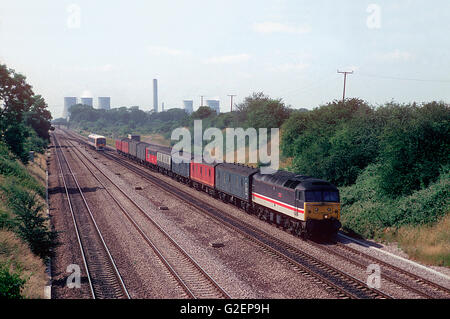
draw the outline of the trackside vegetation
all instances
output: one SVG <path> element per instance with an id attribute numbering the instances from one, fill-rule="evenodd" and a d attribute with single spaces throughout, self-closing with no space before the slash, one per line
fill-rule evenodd
<path id="1" fill-rule="evenodd" d="M 194 119 L 203 119 L 203 128 L 214 127 L 221 129 L 228 127 L 281 128 L 281 149 L 283 169 L 328 180 L 340 188 L 341 193 L 343 230 L 358 236 L 399 242 L 406 251 L 420 260 L 440 265 L 450 266 L 450 229 L 435 227 L 448 218 L 450 209 L 449 183 L 450 137 L 450 111 L 449 104 L 442 102 L 400 104 L 392 101 L 382 105 L 374 106 L 361 99 L 349 99 L 345 101 L 333 101 L 310 110 L 293 108 L 285 105 L 281 99 L 273 99 L 261 93 L 254 93 L 235 107 L 233 112 L 217 114 L 205 106 L 190 115 L 178 108 L 155 114 L 135 109 L 122 108 L 104 111 L 81 105 L 72 107 L 69 126 L 80 130 L 91 131 L 112 137 L 123 136 L 129 133 L 148 134 L 159 134 L 169 139 L 172 129 L 180 127 L 192 128 Z M 432 242 L 424 241 L 411 235 L 411 229 L 421 230 L 421 238 L 434 238 Z M 440 232 L 440 236 L 422 235 L 427 232 Z M 401 237 L 406 228 L 409 235 Z M 433 250 L 429 247 L 442 247 Z"/>
<path id="2" fill-rule="evenodd" d="M 52 250 L 56 243 L 57 234 L 49 229 L 48 218 L 45 214 L 45 201 L 46 191 L 44 182 L 45 178 L 37 179 L 36 174 L 45 175 L 45 165 L 30 162 L 29 151 L 35 151 L 35 159 L 42 159 L 48 143 L 51 115 L 43 98 L 35 94 L 23 75 L 17 73 L 5 65 L 0 64 L 0 298 L 42 298 L 45 282 L 45 262 L 52 254 Z"/>

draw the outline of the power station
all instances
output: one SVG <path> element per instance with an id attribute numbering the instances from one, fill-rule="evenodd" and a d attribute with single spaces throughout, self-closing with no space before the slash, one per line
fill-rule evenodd
<path id="1" fill-rule="evenodd" d="M 71 106 L 78 104 L 78 100 L 77 97 L 64 97 L 64 101 L 63 118 L 68 118 L 70 114 L 69 110 Z M 158 101 L 158 80 L 153 78 L 153 112 L 157 114 L 159 110 Z M 97 109 L 106 110 L 111 110 L 111 97 L 101 96 L 103 97 L 97 97 L 98 102 Z M 206 100 L 206 106 L 212 109 L 218 114 L 220 114 L 220 101 L 215 99 Z M 194 104 L 193 100 L 183 100 L 183 106 L 186 113 L 191 114 L 194 112 Z M 79 103 L 88 106 L 93 107 L 93 97 L 81 97 Z M 163 101 L 161 105 L 163 113 L 165 110 L 165 104 Z M 202 104 L 203 102 L 203 95 L 202 97 Z"/>

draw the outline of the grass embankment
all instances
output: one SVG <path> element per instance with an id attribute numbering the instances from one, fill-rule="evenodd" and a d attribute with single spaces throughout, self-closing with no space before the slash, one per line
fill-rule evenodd
<path id="1" fill-rule="evenodd" d="M 376 166 L 369 166 L 358 178 L 354 185 L 340 188 L 341 192 L 343 229 L 351 233 L 355 233 L 364 237 L 390 242 L 395 242 L 412 258 L 428 264 L 450 267 L 450 172 L 444 169 L 440 176 L 439 180 L 425 188 L 414 192 L 410 195 L 402 196 L 391 199 L 380 196 L 381 192 L 377 188 Z"/>
<path id="2" fill-rule="evenodd" d="M 49 226 L 48 220 L 45 214 L 45 177 L 46 165 L 45 154 L 36 154 L 35 161 L 25 166 L 13 157 L 4 145 L 0 143 L 0 298 L 43 298 L 47 278 L 45 272 L 45 261 L 50 255 L 56 235 L 48 230 Z"/>

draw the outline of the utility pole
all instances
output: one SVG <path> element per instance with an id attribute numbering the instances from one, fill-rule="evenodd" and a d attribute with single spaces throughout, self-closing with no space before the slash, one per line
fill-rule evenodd
<path id="1" fill-rule="evenodd" d="M 200 107 L 204 106 L 203 105 L 203 97 L 205 96 L 201 96 L 201 103 Z"/>
<path id="2" fill-rule="evenodd" d="M 343 72 L 338 70 L 337 72 L 341 74 L 344 74 L 344 81 L 343 98 L 343 103 L 345 102 L 345 98 L 346 84 L 346 80 L 347 74 L 352 74 L 355 72 L 351 71 L 343 71 Z"/>
<path id="3" fill-rule="evenodd" d="M 233 102 L 233 97 L 237 95 L 228 95 L 231 99 L 231 111 L 229 112 L 232 112 Z"/>

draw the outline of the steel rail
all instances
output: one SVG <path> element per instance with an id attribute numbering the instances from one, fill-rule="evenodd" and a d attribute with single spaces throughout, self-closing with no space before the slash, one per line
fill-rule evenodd
<path id="1" fill-rule="evenodd" d="M 91 173 L 98 182 L 102 185 L 104 189 L 111 197 L 121 209 L 122 211 L 145 240 L 151 247 L 175 278 L 182 286 L 186 293 L 193 298 L 197 299 L 196 294 L 189 287 L 177 272 L 174 267 L 164 256 L 163 252 L 161 252 L 150 238 L 145 233 L 135 220 L 120 203 L 107 188 L 106 186 L 96 175 L 81 158 L 82 156 L 92 165 L 117 189 L 160 231 L 181 254 L 207 279 L 224 298 L 229 299 L 231 298 L 229 294 L 198 264 L 193 257 L 188 254 L 157 222 L 147 214 L 148 213 L 125 192 L 109 177 L 97 167 L 97 165 L 84 154 L 78 150 L 77 151 L 80 155 L 77 154 L 80 160 Z"/>
<path id="2" fill-rule="evenodd" d="M 93 225 L 97 235 L 108 258 L 107 262 L 112 266 L 114 276 L 119 284 L 120 288 L 127 299 L 131 299 L 131 298 L 120 273 L 108 248 L 94 217 L 85 197 L 76 177 L 64 153 L 61 149 L 61 146 L 55 134 L 53 134 L 54 139 L 56 143 L 54 144 L 58 144 L 60 151 L 69 171 L 77 187 L 78 192 L 81 196 L 88 213 Z M 95 290 L 94 285 L 92 280 L 92 275 L 90 275 L 90 280 L 89 280 L 93 293 L 93 299 L 97 299 L 98 294 Z M 78 224 L 75 217 L 74 211 L 72 209 L 72 216 L 74 220 L 76 228 L 78 228 L 77 235 L 79 235 L 79 229 Z M 88 272 L 89 266 L 86 259 L 84 259 L 86 269 Z M 83 245 L 83 251 L 87 248 Z M 80 241 L 81 241 L 81 237 L 78 237 Z M 84 258 L 86 253 L 83 253 Z M 63 176 L 64 179 L 64 173 Z"/>

